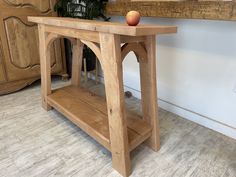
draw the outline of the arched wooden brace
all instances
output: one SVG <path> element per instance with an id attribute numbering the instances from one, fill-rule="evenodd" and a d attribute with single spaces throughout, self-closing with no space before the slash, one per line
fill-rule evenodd
<path id="1" fill-rule="evenodd" d="M 104 64 L 103 63 L 103 59 L 101 54 L 101 50 L 99 45 L 93 42 L 84 40 L 81 40 L 82 44 L 83 43 L 91 49 L 94 53 L 98 59 L 100 63 L 102 68 L 103 68 Z"/>
<path id="2" fill-rule="evenodd" d="M 46 37 L 46 47 L 48 48 L 49 46 L 49 49 L 51 45 L 57 38 L 61 38 L 65 36 L 62 36 L 58 34 L 52 33 L 48 33 L 48 35 Z M 76 44 L 76 42 L 77 40 L 73 38 L 69 38 L 65 37 L 66 38 L 69 40 L 70 40 L 70 41 L 72 45 Z"/>
<path id="3" fill-rule="evenodd" d="M 139 63 L 139 60 L 143 60 L 141 61 L 143 62 L 147 61 L 147 52 L 144 46 L 140 43 L 128 43 L 124 44 L 121 48 L 121 57 L 122 61 L 123 61 L 128 53 L 132 51 L 134 52 Z"/>
<path id="4" fill-rule="evenodd" d="M 71 42 L 72 46 L 72 54 L 73 52 L 72 61 L 72 77 L 71 81 L 72 85 L 79 86 L 80 84 L 81 72 L 82 66 L 82 62 L 83 56 L 82 58 L 83 52 L 83 44 L 79 39 L 71 38 L 67 37 L 52 33 L 48 33 L 45 40 L 47 51 L 50 51 L 50 47 L 54 41 L 58 38 L 60 38 L 64 37 L 68 39 Z M 48 56 L 50 56 L 49 54 Z"/>
<path id="5" fill-rule="evenodd" d="M 57 38 L 60 38 L 60 35 L 52 33 L 48 33 L 48 35 L 46 37 L 46 46 L 49 50 L 51 45 Z"/>
<path id="6" fill-rule="evenodd" d="M 72 44 L 73 48 L 72 69 L 72 84 L 78 86 L 80 81 L 80 77 L 82 64 L 83 43 L 84 44 L 90 48 L 94 53 L 100 62 L 102 69 L 103 67 L 103 62 L 101 54 L 100 47 L 96 43 L 84 40 L 82 40 L 71 38 L 67 38 Z M 49 33 L 46 38 L 46 47 L 49 49 L 51 45 L 57 38 L 63 37 L 65 37 L 57 34 Z M 76 69 L 73 69 L 74 68 Z"/>

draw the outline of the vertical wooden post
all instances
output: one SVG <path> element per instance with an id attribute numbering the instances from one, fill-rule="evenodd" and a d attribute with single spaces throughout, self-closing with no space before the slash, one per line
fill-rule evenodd
<path id="1" fill-rule="evenodd" d="M 73 47 L 72 52 L 73 55 L 72 60 L 72 73 L 71 84 L 75 86 L 80 86 L 81 74 L 82 65 L 83 61 L 82 62 L 83 58 L 83 46 L 84 46 L 82 42 L 78 39 L 77 39 L 72 43 Z"/>
<path id="2" fill-rule="evenodd" d="M 140 69 L 141 87 L 142 107 L 144 120 L 145 119 L 152 127 L 152 133 L 151 137 L 147 140 L 147 145 L 155 151 L 158 151 L 160 148 L 160 140 L 159 125 L 158 112 L 157 95 L 156 74 L 156 38 L 153 34 L 153 36 L 147 36 L 146 39 L 145 45 L 147 52 L 147 56 L 148 60 L 146 62 L 142 60 L 140 60 Z"/>
<path id="3" fill-rule="evenodd" d="M 84 80 L 86 84 L 88 80 L 87 64 L 86 59 L 86 58 L 83 59 L 84 73 Z"/>
<path id="4" fill-rule="evenodd" d="M 45 31 L 45 26 L 41 24 L 40 23 L 38 27 L 39 33 L 39 41 L 40 59 L 41 77 L 41 89 L 42 103 L 42 107 L 47 111 L 51 109 L 51 107 L 47 102 L 47 96 L 51 94 L 51 74 L 50 55 L 50 49 L 48 45 L 47 47 L 46 40 L 47 35 Z"/>
<path id="5" fill-rule="evenodd" d="M 110 136 L 112 159 L 112 163 L 113 167 L 121 174 L 126 177 L 130 175 L 131 171 L 130 161 L 130 157 L 128 143 L 127 127 L 125 110 L 124 93 L 123 84 L 122 63 L 121 59 L 120 36 L 112 34 L 108 34 L 100 33 L 100 40 L 102 60 L 101 64 L 102 64 L 104 72 L 104 76 L 106 93 L 107 105 L 109 125 Z"/>
<path id="6" fill-rule="evenodd" d="M 95 76 L 96 84 L 98 84 L 98 58 L 96 58 L 96 63 Z"/>

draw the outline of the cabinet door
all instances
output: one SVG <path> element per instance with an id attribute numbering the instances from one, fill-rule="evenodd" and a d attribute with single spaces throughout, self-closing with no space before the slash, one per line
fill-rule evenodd
<path id="1" fill-rule="evenodd" d="M 3 68 L 3 58 L 1 44 L 1 40 L 0 43 L 0 83 L 4 82 L 5 80 L 5 74 Z"/>
<path id="2" fill-rule="evenodd" d="M 0 83 L 4 82 L 5 81 L 5 77 L 3 68 L 1 62 L 0 65 Z M 1 57 L 0 59 L 1 61 Z"/>
<path id="3" fill-rule="evenodd" d="M 51 10 L 51 6 L 53 6 L 50 4 L 53 4 L 53 1 L 47 0 L 0 0 L 1 1 L 3 1 L 3 3 L 9 6 L 14 7 L 19 7 L 17 8 L 22 7 L 20 8 L 30 7 L 35 10 L 40 12 L 43 13 L 47 12 Z"/>
<path id="4" fill-rule="evenodd" d="M 34 16 L 43 15 L 52 16 L 52 10 L 51 5 L 49 0 L 40 0 L 36 1 L 28 0 L 4 0 L 8 6 L 2 10 L 1 15 L 1 23 L 2 23 L 0 31 L 2 37 L 4 52 L 6 67 L 7 76 L 9 81 L 13 81 L 31 78 L 34 77 L 39 77 L 40 73 L 38 33 L 37 25 L 27 22 L 27 16 Z M 53 43 L 51 50 L 51 60 L 52 72 L 55 73 L 62 71 L 62 56 L 60 44 L 60 40 L 58 40 Z"/>

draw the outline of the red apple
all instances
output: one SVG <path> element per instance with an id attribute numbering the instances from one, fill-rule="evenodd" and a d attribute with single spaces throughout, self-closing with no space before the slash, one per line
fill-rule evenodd
<path id="1" fill-rule="evenodd" d="M 138 25 L 138 24 L 140 20 L 140 13 L 137 11 L 129 11 L 126 16 L 126 21 L 129 26 L 134 26 Z"/>

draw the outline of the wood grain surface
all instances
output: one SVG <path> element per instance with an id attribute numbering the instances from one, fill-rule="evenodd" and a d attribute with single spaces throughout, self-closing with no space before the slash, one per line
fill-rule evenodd
<path id="1" fill-rule="evenodd" d="M 71 31 L 69 35 L 71 38 L 74 33 L 71 29 L 81 30 L 85 32 L 98 32 L 105 33 L 122 35 L 131 36 L 141 36 L 148 35 L 163 34 L 176 33 L 178 27 L 174 26 L 169 26 L 147 25 L 129 26 L 125 23 L 107 22 L 100 21 L 79 19 L 70 18 L 56 17 L 37 17 L 29 16 L 28 19 L 31 23 L 32 22 L 40 24 L 43 24 L 47 26 L 59 27 L 63 28 L 68 28 L 66 29 Z M 63 29 L 64 33 L 67 30 Z M 56 29 L 60 31 L 60 28 Z M 78 38 L 82 39 L 80 36 Z"/>
<path id="2" fill-rule="evenodd" d="M 27 21 L 27 16 L 54 16 L 56 15 L 53 9 L 54 3 L 55 5 L 55 0 L 36 0 L 38 1 L 30 0 L 0 0 L 0 95 L 5 94 L 19 90 L 35 81 L 35 80 L 40 79 L 39 52 L 38 35 L 37 24 L 34 24 Z M 62 40 L 58 39 L 52 44 L 51 50 L 51 64 L 52 74 L 61 75 L 66 77 L 66 70 L 64 53 Z"/>
<path id="3" fill-rule="evenodd" d="M 170 1 L 152 2 L 146 1 L 130 2 L 124 1 L 112 2 L 108 3 L 106 7 L 106 11 L 108 15 L 126 15 L 127 12 L 131 10 L 136 10 L 140 12 L 142 16 L 152 17 L 173 18 L 201 19 L 222 20 L 232 20 L 232 21 L 236 20 L 236 1 L 205 1 L 189 0 L 184 1 Z"/>
<path id="4" fill-rule="evenodd" d="M 0 97 L 0 177 L 38 177 L 47 176 L 70 177 L 91 177 L 95 176 L 102 177 L 121 177 L 112 167 L 111 158 L 110 153 L 80 129 L 55 110 L 46 113 L 41 107 L 40 90 L 40 84 L 35 84 L 28 88 L 16 93 Z M 205 176 L 210 177 L 236 177 L 236 141 L 218 133 L 166 111 L 159 109 L 161 144 L 161 151 L 155 152 L 144 146 L 140 146 L 131 153 L 131 157 L 133 172 L 131 177 L 168 177 L 172 176 L 191 177 Z M 140 100 L 132 97 L 125 100 L 127 107 L 140 115 L 141 109 Z M 91 81 L 82 85 L 91 91 L 104 97 L 104 86 L 101 84 L 95 85 L 95 82 Z M 61 87 L 70 84 L 69 82 L 63 82 L 59 79 L 53 80 L 53 88 Z"/>

